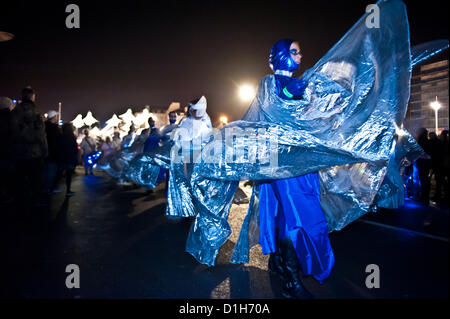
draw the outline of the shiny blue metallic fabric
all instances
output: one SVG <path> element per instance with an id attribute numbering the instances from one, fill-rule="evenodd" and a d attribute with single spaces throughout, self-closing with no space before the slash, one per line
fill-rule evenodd
<path id="1" fill-rule="evenodd" d="M 269 65 L 273 71 L 279 70 L 293 72 L 297 70 L 299 66 L 291 57 L 289 52 L 290 46 L 294 41 L 290 39 L 283 39 L 275 43 L 271 49 L 269 57 Z"/>
<path id="2" fill-rule="evenodd" d="M 411 73 L 411 61 L 408 24 L 405 7 L 401 1 L 383 1 L 378 3 L 380 10 L 380 28 L 368 29 L 365 23 L 366 14 L 349 31 L 313 68 L 306 71 L 302 78 L 308 83 L 303 99 L 287 101 L 277 97 L 274 76 L 270 75 L 262 79 L 256 97 L 243 119 L 225 126 L 202 151 L 210 153 L 213 149 L 225 149 L 224 153 L 219 151 L 211 162 L 195 164 L 191 181 L 197 212 L 196 221 L 189 235 L 186 249 L 201 263 L 213 265 L 219 248 L 227 239 L 230 232 L 227 218 L 232 196 L 239 180 L 260 180 L 289 178 L 318 171 L 321 190 L 321 205 L 330 231 L 341 229 L 368 211 L 385 177 L 389 163 L 396 148 L 395 133 L 403 121 L 409 96 L 409 88 Z M 237 161 L 227 161 L 226 150 L 230 148 L 237 154 L 247 154 L 249 148 L 263 149 L 268 144 L 259 145 L 256 138 L 264 138 L 277 148 L 277 165 L 269 166 L 259 162 Z M 226 137 L 229 128 L 248 130 L 242 138 L 236 138 L 232 147 Z M 250 234 L 242 233 L 239 238 L 247 239 Z M 246 253 L 240 250 L 232 260 L 239 260 L 239 253 Z M 238 242 L 237 247 L 247 246 Z"/>
<path id="3" fill-rule="evenodd" d="M 231 259 L 231 263 L 249 263 L 249 252 L 250 248 L 259 243 L 260 229 L 259 204 L 259 189 L 258 184 L 254 183 L 252 190 L 252 194 L 250 198 L 248 212 L 246 216 L 242 225 L 239 238 L 237 243 L 234 249 L 233 254 Z M 265 224 L 260 224 L 263 226 Z"/>
<path id="4" fill-rule="evenodd" d="M 442 40 L 437 40 L 424 43 L 414 46 L 411 50 L 411 59 L 412 67 L 443 51 L 449 48 L 449 41 L 441 39 Z"/>
<path id="5" fill-rule="evenodd" d="M 395 209 L 400 207 L 404 204 L 405 182 L 406 182 L 400 174 L 401 170 L 412 163 L 423 153 L 423 151 L 414 138 L 406 131 L 399 130 L 396 139 L 396 144 L 387 168 L 387 172 L 383 181 L 374 199 L 374 208 L 379 207 Z"/>
<path id="6" fill-rule="evenodd" d="M 140 183 L 153 185 L 153 169 L 142 170 L 140 166 L 153 165 L 169 168 L 170 176 L 167 215 L 173 217 L 197 216 L 187 239 L 186 250 L 202 263 L 213 266 L 219 249 L 232 233 L 227 218 L 239 180 L 263 180 L 284 179 L 318 172 L 320 187 L 320 203 L 330 231 L 341 229 L 377 205 L 390 207 L 401 204 L 398 195 L 403 186 L 396 174 L 406 158 L 412 162 L 422 151 L 408 132 L 398 133 L 405 116 L 412 68 L 408 24 L 405 7 L 401 1 L 378 1 L 380 12 L 380 28 L 368 28 L 365 23 L 368 14 L 364 15 L 331 50 L 310 69 L 305 72 L 302 78 L 307 84 L 302 100 L 284 100 L 277 95 L 274 75 L 268 75 L 261 80 L 257 95 L 243 119 L 229 124 L 214 134 L 212 141 L 204 145 L 201 155 L 210 160 L 191 164 L 173 160 L 172 152 L 158 150 L 130 163 L 133 178 Z M 258 199 L 255 188 L 231 262 L 248 262 L 248 251 L 259 236 L 259 229 L 267 226 L 258 224 Z M 443 47 L 441 43 L 434 47 L 425 46 L 413 52 L 414 61 L 421 61 Z"/>

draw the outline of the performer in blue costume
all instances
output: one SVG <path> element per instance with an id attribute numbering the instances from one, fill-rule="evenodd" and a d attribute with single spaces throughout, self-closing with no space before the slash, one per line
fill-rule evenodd
<path id="1" fill-rule="evenodd" d="M 412 162 L 423 152 L 411 135 L 401 127 L 405 116 L 410 90 L 411 69 L 414 65 L 447 48 L 448 41 L 435 41 L 410 49 L 409 28 L 405 5 L 398 0 L 376 2 L 380 12 L 380 28 L 369 29 L 366 25 L 367 13 L 311 68 L 304 72 L 300 81 L 286 76 L 298 67 L 294 64 L 297 51 L 284 55 L 289 66 L 285 70 L 272 63 L 276 75 L 266 75 L 261 81 L 256 96 L 242 120 L 226 124 L 204 147 L 202 153 L 209 160 L 195 164 L 191 180 L 192 193 L 181 201 L 173 201 L 167 206 L 170 216 L 196 216 L 187 240 L 186 251 L 203 264 L 213 266 L 220 248 L 230 236 L 231 228 L 227 220 L 233 197 L 240 181 L 253 180 L 263 184 L 258 197 L 258 187 L 254 187 L 247 212 L 231 259 L 231 263 L 249 263 L 249 249 L 259 241 L 263 248 L 263 253 L 276 253 L 279 246 L 282 251 L 271 257 L 271 269 L 277 268 L 277 261 L 291 285 L 287 287 L 287 294 L 301 296 L 307 294 L 297 283 L 291 263 L 299 257 L 302 270 L 320 281 L 328 277 L 334 261 L 333 255 L 325 230 L 329 232 L 340 230 L 376 207 L 396 208 L 402 205 L 404 184 L 399 173 L 405 159 Z M 280 42 L 274 48 L 275 53 L 291 48 L 292 44 Z M 277 243 L 278 237 L 294 247 L 284 254 L 283 249 L 286 245 Z M 186 215 L 186 205 L 190 208 Z"/>
<path id="2" fill-rule="evenodd" d="M 312 275 L 321 282 L 328 277 L 334 264 L 334 257 L 328 237 L 328 226 L 320 205 L 320 186 L 317 172 L 291 178 L 259 183 L 259 202 L 260 224 L 273 226 L 265 229 L 272 229 L 273 233 L 262 233 L 259 240 L 264 254 L 271 253 L 269 261 L 269 269 L 278 273 L 284 281 L 284 290 L 283 294 L 287 297 L 306 297 L 310 294 L 304 289 L 301 283 L 299 270 L 301 269 L 304 275 Z M 276 93 L 279 97 L 289 100 L 295 99 L 299 100 L 303 95 L 307 83 L 301 79 L 291 77 L 293 73 L 298 70 L 301 60 L 300 48 L 298 43 L 289 39 L 279 40 L 272 48 L 269 57 L 270 66 L 275 74 Z"/>
<path id="3" fill-rule="evenodd" d="M 186 244 L 186 251 L 202 264 L 214 266 L 220 247 L 230 238 L 231 228 L 227 219 L 239 181 L 251 180 L 262 185 L 258 197 L 258 187 L 254 186 L 248 209 L 231 259 L 231 263 L 249 263 L 249 249 L 259 241 L 263 248 L 263 253 L 272 253 L 271 269 L 279 268 L 286 279 L 286 293 L 290 296 L 304 297 L 309 295 L 300 285 L 296 271 L 300 268 L 320 281 L 327 278 L 335 260 L 325 230 L 328 225 L 328 232 L 340 230 L 376 207 L 394 208 L 401 206 L 405 186 L 399 172 L 405 160 L 414 161 L 423 151 L 408 132 L 401 129 L 409 98 L 412 66 L 449 47 L 447 40 L 435 41 L 410 48 L 409 29 L 405 5 L 399 0 L 377 1 L 380 12 L 380 27 L 371 29 L 366 26 L 367 13 L 311 68 L 305 71 L 300 81 L 287 76 L 298 67 L 293 62 L 300 57 L 296 44 L 279 42 L 274 48 L 274 52 L 281 52 L 287 48 L 294 51 L 282 55 L 290 66 L 287 70 L 274 62 L 284 61 L 273 56 L 275 75 L 267 75 L 261 80 L 257 94 L 242 120 L 227 124 L 201 147 L 201 161 L 195 162 L 189 179 L 185 179 L 183 162 L 179 161 L 176 141 L 135 159 L 130 163 L 127 177 L 144 185 L 153 185 L 161 166 L 171 170 L 169 194 L 166 215 L 171 218 L 195 217 Z"/>

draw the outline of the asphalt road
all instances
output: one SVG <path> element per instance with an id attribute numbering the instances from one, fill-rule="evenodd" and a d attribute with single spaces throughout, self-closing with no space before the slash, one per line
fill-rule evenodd
<path id="1" fill-rule="evenodd" d="M 99 170 L 94 176 L 85 176 L 79 168 L 73 182 L 74 197 L 65 198 L 64 192 L 53 195 L 48 208 L 30 208 L 26 200 L 20 200 L 8 205 L 2 205 L 1 243 L 2 255 L 1 269 L 2 283 L 0 293 L 2 299 L 43 298 L 129 298 L 133 299 L 204 298 L 220 299 L 235 298 L 281 298 L 281 284 L 278 278 L 267 271 L 268 256 L 262 255 L 259 245 L 252 248 L 249 264 L 233 265 L 229 261 L 248 205 L 233 205 L 229 219 L 234 233 L 221 249 L 215 267 L 205 267 L 183 250 L 192 219 L 170 220 L 164 216 L 165 204 L 163 185 L 149 195 L 144 188 L 124 188 L 116 185 L 115 181 Z M 433 207 L 407 201 L 404 208 L 369 214 L 340 231 L 331 233 L 330 240 L 337 260 L 331 276 L 321 285 L 309 277 L 304 278 L 304 284 L 318 299 L 367 298 L 448 298 L 448 259 L 449 255 L 448 228 L 448 207 Z M 366 279 L 370 274 L 365 268 L 372 264 L 378 265 L 380 288 L 367 288 Z M 78 265 L 80 288 L 67 288 L 66 281 L 71 272 L 66 272 L 67 265 Z"/>

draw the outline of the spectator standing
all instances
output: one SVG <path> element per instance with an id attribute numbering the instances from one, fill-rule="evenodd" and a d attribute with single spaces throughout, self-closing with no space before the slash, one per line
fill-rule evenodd
<path id="1" fill-rule="evenodd" d="M 149 133 L 144 145 L 144 152 L 147 151 L 154 149 L 160 146 L 159 143 L 161 139 L 160 130 L 156 127 L 154 119 L 150 117 L 148 121 L 149 127 Z"/>
<path id="2" fill-rule="evenodd" d="M 431 169 L 434 176 L 435 184 L 435 192 L 432 200 L 438 202 L 441 200 L 441 194 L 442 186 L 444 178 L 444 158 L 445 156 L 444 144 L 438 137 L 435 132 L 430 132 L 429 137 L 430 150 L 431 162 Z"/>
<path id="3" fill-rule="evenodd" d="M 113 137 L 112 141 L 115 151 L 121 150 L 120 149 L 122 140 L 121 140 L 120 136 L 120 132 L 116 131 L 115 131 L 113 135 Z"/>
<path id="4" fill-rule="evenodd" d="M 442 144 L 443 154 L 442 163 L 443 161 L 443 180 L 442 180 L 444 188 L 444 197 L 442 201 L 442 202 L 447 203 L 448 203 L 449 190 L 449 182 L 450 168 L 449 147 L 449 131 L 447 130 L 443 130 L 440 135 L 439 138 Z"/>
<path id="5" fill-rule="evenodd" d="M 421 128 L 418 135 L 417 140 L 418 144 L 421 146 L 425 153 L 421 157 L 417 159 L 416 164 L 419 174 L 419 178 L 421 186 L 421 191 L 420 200 L 427 204 L 429 203 L 430 188 L 429 171 L 430 173 L 431 163 L 430 156 L 432 152 L 431 151 L 430 143 L 428 137 L 428 132 L 425 128 Z"/>
<path id="6" fill-rule="evenodd" d="M 132 146 L 136 137 L 136 133 L 135 128 L 132 124 L 131 126 L 128 133 L 122 140 L 121 145 L 121 149 L 123 149 L 128 148 Z"/>
<path id="7" fill-rule="evenodd" d="M 11 126 L 11 110 L 13 109 L 14 105 L 11 99 L 6 97 L 0 97 L 0 170 L 0 203 L 6 203 L 11 202 L 13 198 L 10 189 L 13 182 L 13 177 L 14 167 L 12 159 L 12 144 L 11 135 L 12 131 Z"/>
<path id="8" fill-rule="evenodd" d="M 58 168 L 60 160 L 61 154 L 60 144 L 61 134 L 60 128 L 58 125 L 58 118 L 59 112 L 52 110 L 47 112 L 48 118 L 45 122 L 45 127 L 47 139 L 48 147 L 48 155 L 45 161 L 45 183 L 46 191 L 50 194 L 54 192 L 60 192 L 54 189 L 57 182 Z"/>
<path id="9" fill-rule="evenodd" d="M 35 105 L 36 93 L 31 87 L 27 87 L 22 90 L 22 102 L 15 107 L 11 114 L 12 134 L 12 155 L 16 166 L 20 193 L 25 189 L 28 189 L 32 204 L 42 204 L 38 201 L 42 188 L 42 181 L 44 164 L 44 160 L 48 154 L 48 147 L 46 138 L 45 127 L 43 120 Z"/>
<path id="10" fill-rule="evenodd" d="M 177 113 L 174 111 L 173 111 L 168 114 L 169 120 L 169 124 L 165 126 L 161 129 L 161 138 L 163 142 L 163 143 L 167 143 L 170 139 L 172 133 L 174 129 L 178 128 L 178 124 L 176 124 L 177 120 Z"/>
<path id="11" fill-rule="evenodd" d="M 74 132 L 73 127 L 71 123 L 65 123 L 62 127 L 62 135 L 60 141 L 60 148 L 62 152 L 60 161 L 61 169 L 65 171 L 66 191 L 66 197 L 73 196 L 75 193 L 71 191 L 71 183 L 73 174 L 76 167 L 78 163 L 78 146 Z"/>
<path id="12" fill-rule="evenodd" d="M 88 156 L 94 154 L 96 150 L 96 143 L 94 139 L 89 136 L 89 132 L 86 128 L 86 130 L 84 130 L 84 135 L 85 135 L 80 145 L 81 150 L 83 154 L 84 163 L 85 171 L 85 175 L 89 175 L 87 174 L 93 175 L 93 163 L 89 163 L 88 160 Z"/>

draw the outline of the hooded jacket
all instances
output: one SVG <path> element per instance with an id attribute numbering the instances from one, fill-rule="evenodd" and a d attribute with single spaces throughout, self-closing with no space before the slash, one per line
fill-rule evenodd
<path id="1" fill-rule="evenodd" d="M 43 158 L 47 157 L 48 153 L 48 146 L 46 137 L 45 126 L 41 116 L 37 111 L 34 102 L 30 101 L 24 101 L 16 106 L 12 112 L 11 117 L 12 139 L 12 151 L 13 159 L 18 160 L 27 160 Z"/>

